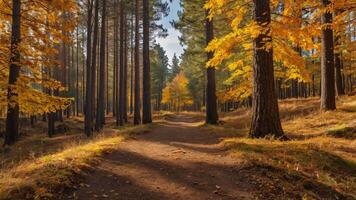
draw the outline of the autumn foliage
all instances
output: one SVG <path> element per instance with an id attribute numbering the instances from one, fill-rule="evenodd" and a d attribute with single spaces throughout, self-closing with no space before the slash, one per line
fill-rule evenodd
<path id="1" fill-rule="evenodd" d="M 18 98 L 12 98 L 9 105 L 12 106 L 19 103 L 21 113 L 31 115 L 47 113 L 66 108 L 72 99 L 53 95 L 47 91 L 64 91 L 66 89 L 61 82 L 62 80 L 54 78 L 53 74 L 57 71 L 65 67 L 60 59 L 61 51 L 61 45 L 72 42 L 68 34 L 72 31 L 76 25 L 76 18 L 77 4 L 74 0 L 64 1 L 57 0 L 53 1 L 38 1 L 30 0 L 23 4 L 23 8 L 21 11 L 22 22 L 21 27 L 21 43 L 19 47 L 21 58 L 19 65 L 21 66 L 20 75 L 15 85 L 8 85 L 10 48 L 11 22 L 11 8 L 7 1 L 0 1 L 0 47 L 0 111 L 5 111 L 8 105 L 7 96 L 9 86 L 18 94 Z"/>

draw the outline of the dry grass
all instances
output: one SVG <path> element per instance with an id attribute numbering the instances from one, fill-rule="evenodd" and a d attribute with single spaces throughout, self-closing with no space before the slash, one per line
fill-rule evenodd
<path id="1" fill-rule="evenodd" d="M 26 140 L 37 141 L 39 137 L 40 141 L 47 140 L 50 144 L 54 140 L 62 140 L 61 147 L 53 150 L 54 153 L 47 152 L 44 156 L 29 158 L 20 161 L 18 160 L 14 161 L 14 165 L 8 165 L 0 171 L 0 199 L 22 199 L 28 197 L 37 199 L 54 198 L 53 191 L 58 195 L 62 191 L 69 187 L 76 181 L 75 176 L 85 173 L 85 169 L 90 168 L 91 164 L 96 161 L 98 157 L 104 153 L 115 149 L 124 140 L 134 133 L 141 133 L 149 130 L 149 126 L 129 126 L 118 129 L 105 129 L 102 134 L 98 134 L 93 139 L 87 139 L 77 135 L 74 141 L 71 135 L 45 139 L 38 136 L 34 136 L 34 138 L 24 140 L 18 144 L 15 148 L 21 147 L 21 145 L 33 143 Z M 19 153 L 19 151 L 14 151 L 13 154 Z M 67 141 L 72 139 L 72 143 Z M 63 144 L 64 140 L 68 143 Z"/>
<path id="2" fill-rule="evenodd" d="M 356 134 L 356 97 L 344 97 L 338 100 L 338 110 L 327 112 L 320 112 L 318 108 L 319 104 L 318 99 L 296 100 L 281 101 L 280 106 L 283 127 L 287 135 L 292 140 L 285 142 L 268 139 L 251 139 L 247 138 L 247 129 L 249 125 L 243 122 L 249 121 L 250 117 L 249 112 L 239 111 L 242 115 L 236 117 L 229 114 L 222 119 L 226 122 L 225 126 L 230 133 L 232 126 L 235 130 L 235 136 L 224 140 L 223 144 L 232 151 L 234 155 L 241 158 L 246 161 L 247 165 L 252 165 L 255 170 L 257 166 L 263 166 L 253 173 L 256 175 L 265 170 L 257 180 L 252 178 L 256 182 L 261 185 L 261 189 L 272 187 L 268 190 L 270 197 L 275 191 L 275 198 L 279 199 L 288 198 L 294 198 L 299 195 L 305 199 L 328 199 L 341 198 L 352 199 L 356 198 L 356 142 L 355 138 Z M 294 178 L 290 178 L 292 173 Z"/>

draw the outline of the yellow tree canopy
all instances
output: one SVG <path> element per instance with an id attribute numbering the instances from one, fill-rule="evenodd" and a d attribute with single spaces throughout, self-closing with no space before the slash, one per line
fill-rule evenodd
<path id="1" fill-rule="evenodd" d="M 183 72 L 180 72 L 172 81 L 168 83 L 166 87 L 164 88 L 163 93 L 162 103 L 165 104 L 171 104 L 176 106 L 179 108 L 183 106 L 190 105 L 194 104 L 193 103 L 192 97 L 188 89 L 188 81 Z"/>
<path id="2" fill-rule="evenodd" d="M 18 98 L 11 99 L 10 105 L 18 101 L 21 113 L 34 114 L 38 114 L 65 108 L 70 103 L 70 99 L 62 98 L 44 93 L 50 90 L 56 90 L 60 91 L 65 90 L 59 80 L 56 80 L 50 77 L 54 70 L 60 71 L 63 66 L 59 61 L 60 47 L 64 43 L 70 43 L 69 33 L 73 31 L 76 24 L 76 19 L 77 5 L 76 0 L 69 0 L 65 1 L 61 0 L 43 1 L 30 0 L 22 3 L 21 16 L 21 41 L 19 49 L 21 56 L 21 62 L 19 63 L 21 67 L 20 77 L 15 85 L 9 86 L 8 81 L 10 52 L 11 19 L 12 11 L 11 4 L 6 1 L 0 1 L 0 99 L 0 110 L 5 110 L 8 104 L 6 96 L 8 87 L 13 87 L 14 91 L 18 94 Z"/>
<path id="3" fill-rule="evenodd" d="M 276 78 L 283 78 L 286 80 L 297 80 L 305 82 L 311 82 L 311 72 L 315 70 L 316 65 L 309 65 L 307 58 L 316 58 L 320 57 L 320 35 L 322 27 L 320 20 L 321 14 L 325 12 L 333 12 L 337 14 L 332 25 L 341 38 L 345 35 L 348 41 L 343 40 L 340 44 L 354 46 L 354 41 L 350 41 L 350 36 L 347 36 L 347 27 L 354 24 L 356 20 L 351 20 L 350 16 L 356 7 L 356 0 L 333 0 L 329 7 L 325 8 L 322 7 L 320 0 L 287 0 L 282 2 L 278 0 L 271 0 L 271 23 L 269 26 L 270 32 L 268 32 L 273 38 L 272 42 L 266 42 L 264 48 L 268 49 L 273 47 L 275 67 L 276 69 Z M 229 90 L 229 97 L 238 97 L 241 99 L 248 97 L 251 91 L 252 44 L 253 39 L 261 33 L 267 33 L 268 30 L 259 25 L 252 19 L 251 15 L 252 1 L 248 0 L 208 0 L 204 7 L 210 11 L 209 16 L 210 20 L 218 16 L 223 16 L 230 21 L 230 32 L 210 42 L 206 49 L 209 52 L 214 52 L 214 57 L 207 62 L 207 67 L 213 67 L 226 66 L 231 73 L 230 77 L 226 82 L 227 85 L 232 85 L 237 83 L 239 86 Z M 348 47 L 344 52 L 345 58 L 352 53 L 352 47 Z M 221 100 L 227 100 L 226 94 L 220 94 Z"/>

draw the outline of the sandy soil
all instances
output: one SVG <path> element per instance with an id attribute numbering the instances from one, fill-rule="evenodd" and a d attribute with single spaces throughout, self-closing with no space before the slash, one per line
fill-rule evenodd
<path id="1" fill-rule="evenodd" d="M 198 127 L 197 120 L 192 117 L 181 115 L 171 117 L 164 122 L 160 122 L 154 130 L 148 133 L 137 136 L 121 144 L 118 150 L 103 157 L 98 165 L 84 180 L 73 193 L 67 199 L 80 199 L 84 200 L 95 199 L 168 199 L 180 199 L 193 200 L 210 199 L 249 199 L 253 198 L 251 195 L 256 188 L 248 183 L 239 169 L 239 165 L 240 161 L 235 158 L 231 157 L 219 143 L 223 135 L 212 134 Z"/>

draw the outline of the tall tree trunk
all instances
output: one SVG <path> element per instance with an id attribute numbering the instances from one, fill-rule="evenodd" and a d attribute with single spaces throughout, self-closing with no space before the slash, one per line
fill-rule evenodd
<path id="1" fill-rule="evenodd" d="M 140 91 L 140 51 L 140 44 L 139 19 L 140 7 L 139 0 L 136 0 L 135 7 L 135 64 L 134 68 L 135 68 L 134 72 L 135 76 L 134 93 L 134 124 L 136 125 L 141 123 L 141 117 L 140 112 L 141 108 Z"/>
<path id="2" fill-rule="evenodd" d="M 85 70 L 86 66 L 84 50 L 85 42 L 85 34 L 83 30 L 82 39 L 83 37 L 82 46 L 83 46 L 82 53 L 82 102 L 81 100 L 82 104 L 81 106 L 82 112 L 82 114 L 85 114 L 85 94 L 86 96 L 85 89 L 85 74 L 86 76 Z"/>
<path id="3" fill-rule="evenodd" d="M 341 96 L 346 94 L 343 87 L 341 67 L 342 67 L 341 58 L 340 50 L 339 50 L 334 54 L 335 70 L 335 75 L 336 81 L 335 79 L 337 95 Z M 335 42 L 337 46 L 340 45 L 340 37 L 338 34 L 335 38 Z"/>
<path id="4" fill-rule="evenodd" d="M 79 116 L 79 27 L 77 27 L 77 33 L 76 37 L 77 41 L 76 60 L 77 61 L 76 64 L 76 70 L 77 70 L 76 74 L 76 78 L 75 89 L 76 87 L 75 98 L 76 116 Z"/>
<path id="5" fill-rule="evenodd" d="M 113 104 L 113 116 L 116 116 L 117 120 L 116 119 L 118 125 L 117 111 L 119 109 L 117 108 L 118 104 L 118 97 L 117 99 L 118 93 L 118 89 L 117 85 L 118 81 L 118 22 L 119 24 L 118 17 L 118 1 L 116 0 L 114 0 L 114 39 L 113 37 L 114 43 L 114 47 L 113 52 L 114 50 L 113 69 L 113 94 L 112 98 Z"/>
<path id="6" fill-rule="evenodd" d="M 92 123 L 93 119 L 92 104 L 93 106 L 92 100 L 93 102 L 92 93 L 93 82 L 92 71 L 91 61 L 92 51 L 92 17 L 93 1 L 95 1 L 95 4 L 98 4 L 98 0 L 92 0 L 89 2 L 88 9 L 87 30 L 87 59 L 86 64 L 87 62 L 87 67 L 86 74 L 87 72 L 86 84 L 86 88 L 85 109 L 84 107 L 85 113 L 85 133 L 88 137 L 92 135 Z"/>
<path id="7" fill-rule="evenodd" d="M 79 51 L 80 47 L 78 46 L 80 46 L 79 39 L 79 27 L 77 27 L 76 34 L 77 45 L 76 52 L 76 116 L 79 116 Z"/>
<path id="8" fill-rule="evenodd" d="M 334 57 L 334 52 L 333 31 L 331 25 L 332 21 L 332 13 L 328 12 L 322 13 L 321 21 L 324 26 L 322 29 L 321 40 L 321 98 L 321 109 L 325 111 L 332 110 L 336 109 L 335 94 L 335 80 Z M 330 5 L 330 0 L 321 0 L 324 8 Z"/>
<path id="9" fill-rule="evenodd" d="M 143 95 L 142 99 L 143 103 L 143 111 L 142 115 L 143 115 L 142 121 L 144 124 L 151 123 L 152 123 L 151 102 L 151 80 L 150 67 L 149 46 L 149 39 L 150 41 L 149 32 L 150 21 L 149 18 L 149 0 L 143 0 Z"/>
<path id="10" fill-rule="evenodd" d="M 124 32 L 123 45 L 124 47 L 123 52 L 124 56 L 123 75 L 123 111 L 122 113 L 124 122 L 127 123 L 128 121 L 127 113 L 128 103 L 128 77 L 127 79 L 128 73 L 128 31 L 127 16 L 127 12 L 124 12 L 124 28 L 123 26 Z M 126 9 L 126 5 L 125 8 L 123 9 Z"/>
<path id="11" fill-rule="evenodd" d="M 134 16 L 135 8 L 134 10 L 135 3 L 136 2 L 132 1 L 132 8 L 131 17 L 130 42 L 130 65 L 131 69 L 130 78 L 130 114 L 133 114 L 133 100 L 134 82 Z"/>
<path id="12" fill-rule="evenodd" d="M 110 106 L 109 103 L 109 27 L 109 19 L 110 18 L 106 17 L 106 99 L 106 111 L 107 115 L 108 115 L 110 111 L 109 106 Z"/>
<path id="13" fill-rule="evenodd" d="M 206 96 L 206 123 L 209 124 L 218 124 L 217 100 L 216 93 L 215 71 L 215 70 L 214 66 L 207 69 L 207 75 Z M 209 11 L 206 11 L 206 41 L 207 45 L 212 41 L 214 37 L 213 26 L 213 20 L 208 19 L 208 15 Z M 208 51 L 207 55 L 207 59 L 209 60 L 213 57 L 213 53 Z"/>
<path id="14" fill-rule="evenodd" d="M 99 0 L 96 0 L 95 8 L 94 13 L 94 23 L 93 36 L 92 55 L 91 71 L 92 75 L 92 89 L 91 87 L 92 93 L 91 97 L 92 99 L 92 108 L 93 112 L 95 112 L 96 102 L 95 102 L 97 95 L 96 96 L 97 90 L 97 60 L 98 54 L 97 56 L 98 50 L 97 46 L 98 48 L 99 29 Z M 91 122 L 94 123 L 94 121 Z M 94 118 L 94 113 L 93 116 Z"/>
<path id="15" fill-rule="evenodd" d="M 271 20 L 270 9 L 270 0 L 254 0 L 253 16 L 255 21 L 261 26 L 267 29 L 267 33 L 261 33 L 253 40 L 253 79 L 254 77 L 253 91 L 252 122 L 250 130 L 250 137 L 255 138 L 266 137 L 264 136 L 271 135 L 279 137 L 284 135 L 281 124 L 279 114 L 278 103 L 274 89 L 274 80 L 273 57 L 273 51 L 272 46 L 270 49 L 266 49 L 265 43 L 268 42 L 268 43 L 272 42 L 272 38 L 270 35 L 270 24 Z"/>
<path id="16" fill-rule="evenodd" d="M 125 10 L 125 3 L 124 1 L 120 1 L 120 48 L 120 52 L 119 50 L 120 56 L 120 60 L 119 79 L 119 102 L 117 116 L 117 125 L 122 126 L 124 125 L 124 114 L 123 116 L 124 108 L 124 61 L 124 35 L 124 26 L 125 18 L 124 20 Z"/>
<path id="17" fill-rule="evenodd" d="M 12 15 L 11 43 L 11 50 L 10 48 L 11 54 L 10 62 L 9 79 L 9 85 L 15 85 L 19 76 L 20 72 L 20 64 L 19 64 L 21 57 L 19 49 L 19 46 L 21 42 L 21 0 L 13 0 Z M 15 143 L 19 136 L 19 111 L 18 94 L 14 90 L 9 87 L 7 97 L 8 102 L 8 106 L 6 122 L 6 130 L 4 144 L 9 145 Z M 16 104 L 10 104 L 10 101 L 14 101 L 15 99 Z"/>
<path id="18" fill-rule="evenodd" d="M 106 0 L 102 0 L 102 15 L 101 32 L 100 53 L 100 59 L 99 80 L 99 85 L 98 98 L 97 105 L 96 126 L 96 130 L 99 131 L 103 126 L 105 122 L 105 112 L 104 108 L 105 104 L 105 80 L 106 80 L 105 76 L 106 66 L 105 62 L 106 46 L 106 37 L 105 39 L 106 33 Z"/>

